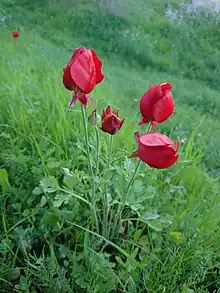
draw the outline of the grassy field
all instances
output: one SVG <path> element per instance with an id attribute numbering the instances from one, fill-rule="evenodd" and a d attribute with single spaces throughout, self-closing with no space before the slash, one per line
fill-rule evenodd
<path id="1" fill-rule="evenodd" d="M 0 57 L 0 205 L 1 209 L 0 228 L 0 292 L 40 293 L 69 292 L 101 293 L 138 292 L 195 293 L 220 292 L 220 183 L 219 179 L 220 171 L 220 93 L 219 88 L 220 66 L 220 24 L 214 16 L 203 13 L 197 15 L 185 13 L 177 1 L 141 0 L 118 1 L 111 11 L 106 12 L 105 3 L 98 8 L 93 1 L 0 0 Z M 100 133 L 101 150 L 100 169 L 94 178 L 96 197 L 95 211 L 100 226 L 95 228 L 93 206 L 90 202 L 91 184 L 83 137 L 83 127 L 79 103 L 73 110 L 67 110 L 71 95 L 62 85 L 62 70 L 76 47 L 93 47 L 104 62 L 105 79 L 91 95 L 99 114 L 109 104 L 119 109 L 120 117 L 127 117 L 123 128 L 114 137 L 110 168 L 105 168 L 108 163 L 108 134 Z M 137 147 L 133 134 L 141 128 L 136 125 L 140 118 L 139 109 L 139 100 L 144 91 L 152 84 L 166 81 L 172 84 L 176 106 L 175 115 L 157 128 L 176 140 L 181 139 L 180 158 L 177 164 L 166 170 L 154 170 L 143 164 L 129 193 L 127 187 L 134 173 L 138 161 L 126 159 Z M 89 125 L 89 143 L 94 146 L 95 138 L 93 128 Z M 166 15 L 167 8 L 180 9 L 179 14 Z M 92 165 L 96 167 L 95 150 L 91 146 Z M 13 39 L 11 33 L 14 29 L 20 32 L 19 39 Z M 89 104 L 88 115 L 94 108 L 94 104 Z M 107 207 L 108 213 L 107 219 L 104 211 Z"/>

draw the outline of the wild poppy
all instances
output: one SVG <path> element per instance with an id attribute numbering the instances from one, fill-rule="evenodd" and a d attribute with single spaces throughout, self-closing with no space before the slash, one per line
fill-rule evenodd
<path id="1" fill-rule="evenodd" d="M 153 168 L 163 169 L 168 168 L 174 164 L 178 159 L 179 155 L 177 154 L 179 147 L 179 141 L 175 145 L 172 140 L 165 135 L 157 132 L 151 132 L 141 135 L 137 132 L 135 134 L 138 144 L 138 149 L 129 157 L 138 157 L 142 161 L 146 163 Z"/>
<path id="2" fill-rule="evenodd" d="M 91 49 L 81 48 L 77 48 L 72 55 L 72 56 L 66 67 L 63 70 L 63 83 L 65 87 L 69 90 L 86 94 L 90 93 L 98 83 L 100 83 L 104 78 L 102 71 L 102 61 L 98 57 L 95 51 Z"/>
<path id="3" fill-rule="evenodd" d="M 106 109 L 103 109 L 102 116 L 101 126 L 101 130 L 110 134 L 113 135 L 120 130 L 124 122 L 125 118 L 119 120 L 118 111 L 113 110 L 109 105 Z"/>
<path id="4" fill-rule="evenodd" d="M 12 34 L 14 38 L 18 38 L 20 34 L 18 33 L 20 32 L 14 31 L 13 30 Z"/>
<path id="5" fill-rule="evenodd" d="M 140 112 L 142 116 L 141 121 L 140 119 L 139 125 L 142 124 L 152 122 L 154 121 L 158 123 L 164 122 L 166 120 L 174 113 L 174 102 L 172 94 L 169 90 L 172 90 L 172 85 L 168 83 L 163 83 L 159 85 L 153 85 L 149 90 L 145 92 L 140 101 Z"/>

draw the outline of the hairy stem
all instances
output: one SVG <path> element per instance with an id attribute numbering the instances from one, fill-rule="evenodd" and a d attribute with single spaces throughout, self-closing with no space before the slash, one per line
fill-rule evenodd
<path id="1" fill-rule="evenodd" d="M 91 182 L 92 196 L 91 201 L 92 199 L 92 205 L 93 215 L 97 231 L 99 234 L 99 227 L 97 215 L 96 210 L 96 205 L 95 188 L 94 175 L 91 161 L 89 145 L 88 133 L 86 116 L 86 112 L 82 104 L 81 106 L 81 110 L 83 121 L 83 125 L 85 141 L 86 150 L 88 162 L 90 175 L 91 177 Z"/>
<path id="2" fill-rule="evenodd" d="M 105 237 L 109 238 L 108 219 L 109 214 L 108 199 L 107 195 L 108 189 L 108 184 L 109 183 L 105 182 L 105 189 L 104 194 L 103 207 L 104 211 L 103 212 L 103 233 Z M 112 158 L 112 153 L 113 137 L 111 134 L 109 137 L 108 146 L 107 171 L 109 172 L 111 164 Z"/>

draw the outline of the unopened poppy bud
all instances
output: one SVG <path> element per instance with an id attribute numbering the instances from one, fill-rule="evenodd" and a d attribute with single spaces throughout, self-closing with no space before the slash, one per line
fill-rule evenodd
<path id="1" fill-rule="evenodd" d="M 119 119 L 118 115 L 118 111 L 113 110 L 109 105 L 106 109 L 103 109 L 102 116 L 102 120 L 101 127 L 102 131 L 106 132 L 112 135 L 119 131 L 123 124 L 125 119 Z"/>

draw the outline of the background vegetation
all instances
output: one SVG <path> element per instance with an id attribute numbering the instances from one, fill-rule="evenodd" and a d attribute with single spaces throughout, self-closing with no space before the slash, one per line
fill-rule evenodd
<path id="1" fill-rule="evenodd" d="M 220 284 L 219 183 L 220 161 L 219 153 L 220 133 L 220 96 L 219 87 L 220 65 L 220 24 L 218 16 L 202 11 L 195 13 L 189 12 L 176 1 L 143 0 L 115 1 L 112 7 L 105 1 L 0 0 L 1 39 L 0 52 L 1 59 L 0 70 L 0 203 L 1 210 L 0 229 L 0 292 L 50 293 L 55 292 L 95 292 L 100 293 L 115 292 L 171 292 L 192 293 L 219 292 Z M 71 111 L 66 110 L 71 95 L 62 86 L 62 69 L 69 59 L 74 49 L 81 46 L 94 48 L 104 62 L 105 81 L 91 95 L 99 112 L 109 104 L 118 109 L 121 117 L 127 117 L 124 127 L 114 138 L 114 159 L 118 159 L 109 173 L 104 173 L 103 181 L 99 182 L 101 191 L 108 181 L 108 202 L 112 212 L 109 219 L 109 234 L 97 234 L 93 232 L 90 212 L 86 204 L 77 199 L 74 195 L 85 197 L 89 192 L 87 164 L 84 154 L 79 105 Z M 139 119 L 139 98 L 151 84 L 166 81 L 172 83 L 176 106 L 176 112 L 170 120 L 158 128 L 176 140 L 178 136 L 182 142 L 180 162 L 168 170 L 160 171 L 151 169 L 144 165 L 128 196 L 121 226 L 114 227 L 113 222 L 120 204 L 120 195 L 134 171 L 136 162 L 126 158 L 137 147 L 132 133 L 138 130 L 137 123 Z M 100 162 L 103 169 L 106 163 L 107 147 L 107 135 L 101 134 L 103 161 Z M 20 37 L 16 40 L 10 35 L 13 30 L 20 31 Z M 93 128 L 89 127 L 90 143 L 93 144 Z M 102 216 L 102 210 L 97 210 L 98 215 Z M 94 108 L 90 104 L 89 113 Z M 137 221 L 130 219 L 139 217 Z"/>

